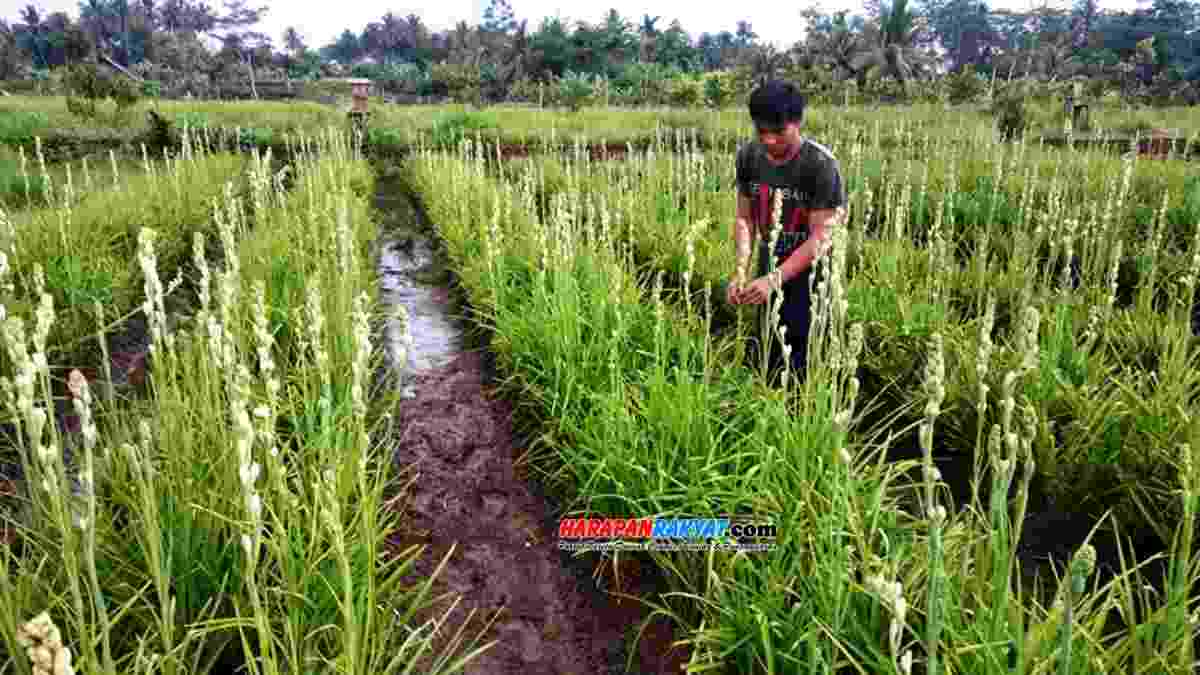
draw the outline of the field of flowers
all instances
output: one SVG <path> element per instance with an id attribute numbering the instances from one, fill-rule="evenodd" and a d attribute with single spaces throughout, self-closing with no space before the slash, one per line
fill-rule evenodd
<path id="1" fill-rule="evenodd" d="M 919 672 L 1190 672 L 1195 494 L 1192 322 L 1200 260 L 1200 184 L 1184 162 L 1056 152 L 971 134 L 874 133 L 848 124 L 826 138 L 850 179 L 851 218 L 830 252 L 813 347 L 815 371 L 794 397 L 765 389 L 759 373 L 741 361 L 741 341 L 758 328 L 743 311 L 719 307 L 731 268 L 732 159 L 730 154 L 633 148 L 618 161 L 597 161 L 581 147 L 567 155 L 497 163 L 495 145 L 468 143 L 455 152 L 429 148 L 410 161 L 411 180 L 443 238 L 519 397 L 535 400 L 547 419 L 542 465 L 580 514 L 621 516 L 751 514 L 780 523 L 782 544 L 769 554 L 654 554 L 654 562 L 672 572 L 675 594 L 660 607 L 690 629 L 695 664 L 727 664 L 742 672 L 892 672 L 916 661 Z M 1024 575 L 1016 559 L 1025 511 L 1035 473 L 1059 502 L 1118 516 L 1122 527 L 1150 527 L 1169 547 L 1169 581 L 1162 595 L 1152 598 L 1130 561 L 1097 585 L 1095 547 L 1081 546 L 1062 585 L 1048 594 L 1021 587 Z M 947 494 L 932 456 L 974 455 L 976 471 L 967 497 Z M 879 461 L 889 439 L 915 429 L 920 451 L 916 490 L 905 490 L 904 464 Z M 733 315 L 733 330 L 711 330 L 721 312 Z"/>
<path id="2" fill-rule="evenodd" d="M 396 527 L 387 462 L 377 461 L 394 394 L 379 370 L 383 316 L 376 300 L 371 168 L 340 133 L 317 137 L 277 172 L 270 156 L 208 154 L 189 148 L 165 161 L 148 161 L 139 175 L 114 176 L 113 185 L 57 186 L 50 201 L 17 213 L 2 212 L 3 341 L 4 460 L 19 476 L 6 473 L 0 573 L 0 672 L 171 673 L 246 672 L 446 672 L 459 646 L 432 642 L 412 615 L 426 609 L 428 584 L 398 584 L 417 551 L 393 549 L 384 540 Z M 102 351 L 105 323 L 139 311 L 148 325 L 153 375 L 142 392 L 109 388 L 111 373 L 85 375 L 71 346 L 87 343 Z"/>
<path id="3" fill-rule="evenodd" d="M 990 119 L 974 110 L 815 109 L 809 130 L 840 158 L 851 196 L 850 217 L 824 260 L 808 379 L 788 390 L 773 389 L 744 354 L 747 339 L 773 339 L 750 311 L 723 303 L 732 267 L 733 148 L 750 130 L 742 111 L 437 110 L 380 106 L 366 149 L 406 148 L 403 176 L 434 226 L 513 397 L 540 420 L 534 465 L 573 516 L 753 515 L 779 525 L 777 548 L 767 553 L 651 553 L 644 559 L 667 572 L 671 592 L 647 600 L 681 629 L 694 669 L 753 673 L 1186 673 L 1194 668 L 1195 519 L 1200 480 L 1193 369 L 1200 267 L 1200 181 L 1191 163 L 997 141 Z M 327 109 L 241 104 L 173 104 L 168 116 L 187 125 L 180 152 L 106 153 L 109 161 L 55 165 L 38 152 L 42 132 L 68 122 L 44 101 L 11 97 L 4 159 L 19 167 L 0 188 L 0 383 L 5 434 L 0 475 L 0 672 L 67 672 L 37 665 L 72 658 L 76 672 L 223 673 L 244 665 L 252 672 L 454 673 L 474 647 L 468 635 L 442 636 L 430 614 L 433 578 L 412 587 L 405 578 L 420 551 L 390 547 L 403 495 L 385 457 L 398 390 L 380 363 L 386 311 L 377 300 L 373 167 L 343 134 L 316 130 L 341 120 Z M 1027 565 L 1022 525 L 1036 493 L 1094 518 L 1105 515 L 1160 542 L 1167 577 L 1157 590 L 1128 554 L 1105 574 L 1106 551 L 1073 542 L 1061 582 Z M 132 315 L 144 317 L 153 367 L 142 390 L 117 389 L 103 332 Z M 233 125 L 235 144 L 210 142 Z M 950 472 L 965 457 L 969 481 Z"/>

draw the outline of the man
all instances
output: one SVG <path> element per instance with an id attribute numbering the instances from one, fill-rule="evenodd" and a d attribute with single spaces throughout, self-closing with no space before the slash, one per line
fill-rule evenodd
<path id="1" fill-rule="evenodd" d="M 739 149 L 736 159 L 737 207 L 734 226 L 737 260 L 734 281 L 728 286 L 727 299 L 731 304 L 761 305 L 760 312 L 770 312 L 773 292 L 783 292 L 780 323 L 786 327 L 785 339 L 791 348 L 790 369 L 799 381 L 805 377 L 811 311 L 810 282 L 814 262 L 832 228 L 842 223 L 847 198 L 838 162 L 826 147 L 802 136 L 800 130 L 807 101 L 791 83 L 770 80 L 752 92 L 748 108 L 757 133 L 757 142 L 749 142 Z M 783 193 L 782 228 L 775 251 L 769 251 L 773 206 L 777 191 Z M 777 375 L 783 364 L 781 347 L 773 327 L 770 343 L 769 369 Z M 759 243 L 758 277 L 745 284 L 751 248 L 756 239 Z M 775 271 L 769 273 L 771 253 L 775 259 Z"/>

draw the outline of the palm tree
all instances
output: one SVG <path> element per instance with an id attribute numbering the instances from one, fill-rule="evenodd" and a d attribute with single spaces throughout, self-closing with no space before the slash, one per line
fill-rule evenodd
<path id="1" fill-rule="evenodd" d="M 805 67 L 831 66 L 840 78 L 855 77 L 858 72 L 854 63 L 857 55 L 866 49 L 867 40 L 861 33 L 851 28 L 843 11 L 834 16 L 829 30 L 812 33 L 803 45 L 793 50 L 798 64 Z"/>
<path id="2" fill-rule="evenodd" d="M 284 32 L 282 37 L 285 49 L 295 55 L 297 55 L 305 50 L 305 45 L 302 37 L 298 31 L 294 26 L 289 26 Z"/>
<path id="3" fill-rule="evenodd" d="M 22 64 L 22 55 L 18 47 L 16 36 L 8 24 L 0 18 L 0 79 L 16 79 Z M 0 96 L 5 95 L 0 92 Z"/>
<path id="4" fill-rule="evenodd" d="M 488 97 L 492 99 L 504 98 L 512 88 L 513 84 L 526 74 L 531 56 L 531 50 L 527 30 L 527 20 L 522 20 L 515 28 L 513 33 L 507 40 L 507 44 L 500 49 L 496 59 L 497 66 L 496 77 L 491 81 Z"/>
<path id="5" fill-rule="evenodd" d="M 459 21 L 448 38 L 450 57 L 451 61 L 462 64 L 478 66 L 483 56 L 484 48 L 478 32 L 468 25 L 466 21 Z"/>
<path id="6" fill-rule="evenodd" d="M 864 84 L 868 75 L 872 73 L 897 79 L 906 89 L 910 80 L 926 73 L 932 64 L 932 58 L 918 49 L 916 44 L 920 29 L 916 15 L 909 9 L 907 0 L 895 0 L 892 5 L 883 7 L 876 27 L 860 41 L 860 48 L 851 61 L 850 66 L 860 84 Z"/>
<path id="7" fill-rule="evenodd" d="M 791 54 L 785 51 L 781 52 L 772 44 L 760 45 L 756 44 L 748 48 L 743 60 L 743 64 L 748 65 L 751 69 L 753 81 L 758 84 L 775 77 L 777 73 L 792 64 Z"/>
<path id="8" fill-rule="evenodd" d="M 1027 75 L 1055 80 L 1073 76 L 1080 69 L 1081 65 L 1074 57 L 1071 34 L 1065 32 L 1051 35 L 1048 39 L 1042 40 L 1030 51 Z"/>
<path id="9" fill-rule="evenodd" d="M 304 42 L 297 29 L 293 26 L 289 26 L 284 32 L 282 36 L 285 50 L 284 53 L 284 72 L 286 85 L 289 91 L 291 91 L 291 80 L 290 78 L 293 61 L 301 57 L 305 49 Z"/>
<path id="10" fill-rule="evenodd" d="M 661 19 L 661 16 L 651 17 L 644 13 L 640 29 L 639 60 L 643 62 L 648 62 L 653 60 L 654 47 L 659 31 L 656 26 L 657 22 Z"/>
<path id="11" fill-rule="evenodd" d="M 413 13 L 404 18 L 403 31 L 408 41 L 412 44 L 414 49 L 425 49 L 429 47 L 429 32 L 422 22 L 421 18 Z"/>
<path id="12" fill-rule="evenodd" d="M 44 52 L 41 45 L 42 39 L 42 20 L 39 8 L 32 4 L 28 4 L 21 12 L 21 17 L 24 21 L 27 27 L 27 31 L 30 36 L 29 47 L 31 53 L 34 57 L 35 66 L 40 62 L 43 68 L 47 65 Z"/>

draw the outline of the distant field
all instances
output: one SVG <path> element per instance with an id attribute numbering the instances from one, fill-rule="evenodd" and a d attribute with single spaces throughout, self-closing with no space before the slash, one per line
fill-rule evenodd
<path id="1" fill-rule="evenodd" d="M 515 145 L 569 145 L 582 137 L 590 143 L 646 143 L 659 131 L 670 134 L 677 130 L 694 133 L 705 146 L 716 147 L 731 145 L 751 132 L 748 116 L 741 107 L 723 110 L 587 108 L 577 113 L 527 106 L 501 105 L 475 111 L 459 105 L 403 106 L 372 102 L 372 141 L 387 145 L 410 145 L 419 141 L 455 141 L 460 133 L 478 134 L 485 140 Z M 64 97 L 9 96 L 0 98 L 0 143 L 31 143 L 34 136 L 69 136 L 130 141 L 147 129 L 146 111 L 155 110 L 177 125 L 244 130 L 268 145 L 288 135 L 315 134 L 330 126 L 345 126 L 349 99 L 336 106 L 309 101 L 265 102 L 159 101 L 138 103 L 119 118 L 107 107 L 96 120 L 84 121 L 68 113 Z M 818 136 L 850 126 L 869 130 L 880 124 L 887 130 L 899 124 L 906 133 L 922 132 L 930 136 L 968 128 L 987 135 L 994 126 L 993 117 L 981 106 L 949 107 L 928 104 L 911 106 L 814 106 L 807 124 L 811 133 Z M 1090 115 L 1095 126 L 1119 135 L 1165 127 L 1178 135 L 1190 136 L 1200 132 L 1200 108 L 1140 109 L 1096 103 Z M 1061 131 L 1061 103 L 1047 102 L 1030 105 L 1029 122 L 1034 133 Z"/>

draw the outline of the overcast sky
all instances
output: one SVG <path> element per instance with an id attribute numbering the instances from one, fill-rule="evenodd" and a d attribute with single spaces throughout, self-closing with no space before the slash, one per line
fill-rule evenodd
<path id="1" fill-rule="evenodd" d="M 788 47 L 802 36 L 803 22 L 799 14 L 806 2 L 781 3 L 777 12 L 767 12 L 759 5 L 751 12 L 737 2 L 682 0 L 605 0 L 601 2 L 563 5 L 547 0 L 509 0 L 518 19 L 529 19 L 529 29 L 534 29 L 542 17 L 557 15 L 570 20 L 599 21 L 611 6 L 636 24 L 644 13 L 662 17 L 658 24 L 663 29 L 676 17 L 694 37 L 703 32 L 734 31 L 738 20 L 748 20 L 762 40 Z M 251 0 L 250 6 L 268 6 L 268 11 L 257 29 L 270 35 L 278 46 L 285 26 L 295 25 L 310 47 L 319 47 L 331 41 L 346 28 L 359 33 L 369 21 L 376 20 L 389 10 L 402 17 L 414 13 L 433 29 L 449 28 L 462 19 L 476 24 L 488 0 L 425 0 L 421 5 L 411 4 L 415 0 L 355 0 L 339 2 L 323 2 L 316 0 Z M 72 16 L 78 16 L 78 0 L 0 0 L 0 16 L 11 22 L 18 18 L 20 9 L 31 2 L 48 12 L 65 11 Z M 861 11 L 861 0 L 829 0 L 819 4 L 827 12 L 845 9 Z M 992 0 L 991 5 L 997 9 L 1023 10 L 1031 7 L 1031 0 Z M 1140 0 L 1100 0 L 1103 9 L 1134 9 Z M 1066 6 L 1067 0 L 1050 0 L 1053 5 Z M 222 7 L 222 0 L 209 0 L 213 6 Z"/>

